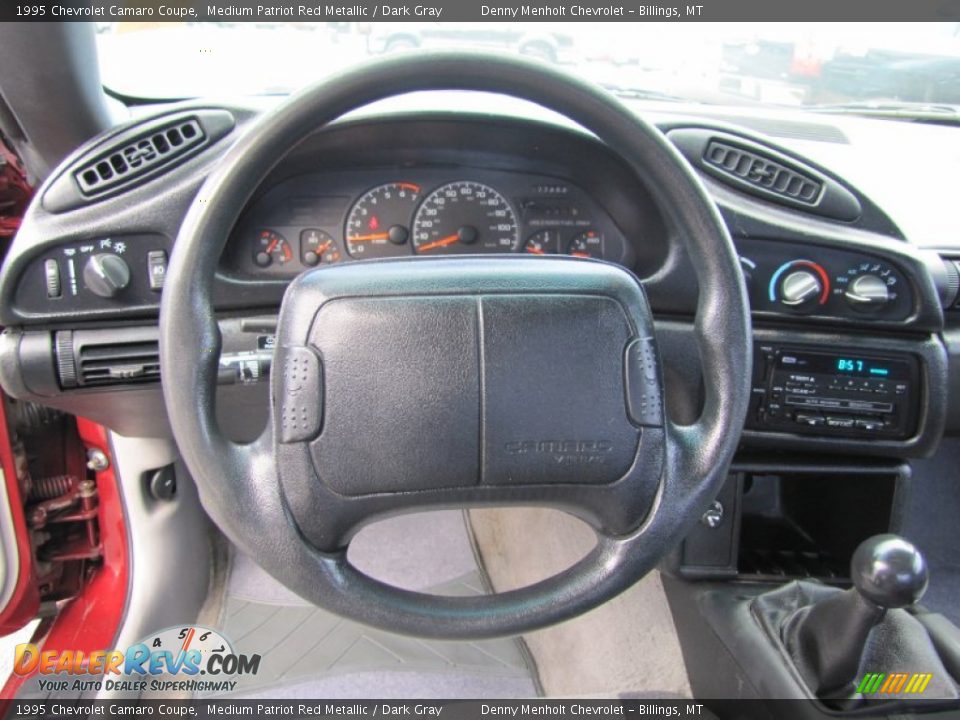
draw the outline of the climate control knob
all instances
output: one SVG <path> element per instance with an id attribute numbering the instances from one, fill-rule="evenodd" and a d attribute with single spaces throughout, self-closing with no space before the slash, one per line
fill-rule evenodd
<path id="1" fill-rule="evenodd" d="M 99 253 L 91 256 L 84 267 L 83 276 L 86 287 L 96 295 L 106 298 L 113 297 L 119 292 L 128 286 L 130 281 L 130 270 L 126 262 L 119 256 L 109 253 Z"/>
<path id="2" fill-rule="evenodd" d="M 814 271 L 803 269 L 797 269 L 787 274 L 783 279 L 780 290 L 780 300 L 785 306 L 798 307 L 816 300 L 821 294 L 823 290 L 822 282 Z"/>
<path id="3" fill-rule="evenodd" d="M 884 279 L 874 274 L 862 274 L 852 280 L 845 291 L 845 298 L 852 306 L 858 309 L 875 309 L 885 304 L 891 299 L 888 286 Z"/>

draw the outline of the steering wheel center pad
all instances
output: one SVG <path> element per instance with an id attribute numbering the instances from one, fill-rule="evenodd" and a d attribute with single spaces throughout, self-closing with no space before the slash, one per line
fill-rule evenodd
<path id="1" fill-rule="evenodd" d="M 284 490 L 301 531 L 320 549 L 336 550 L 363 518 L 405 507 L 533 503 L 564 508 L 609 534 L 622 535 L 636 528 L 647 513 L 659 484 L 664 452 L 662 391 L 651 315 L 641 286 L 633 276 L 616 266 L 571 258 L 459 258 L 381 261 L 314 270 L 298 278 L 286 292 L 278 333 L 277 372 L 273 377 L 276 454 Z"/>

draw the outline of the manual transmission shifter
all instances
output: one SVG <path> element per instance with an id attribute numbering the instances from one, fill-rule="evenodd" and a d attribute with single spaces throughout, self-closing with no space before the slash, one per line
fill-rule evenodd
<path id="1" fill-rule="evenodd" d="M 899 536 L 887 534 L 872 537 L 863 542 L 854 553 L 851 563 L 851 576 L 858 594 L 875 605 L 884 608 L 895 608 L 906 607 L 919 601 L 928 586 L 928 569 L 923 556 L 914 545 Z"/>
<path id="2" fill-rule="evenodd" d="M 801 669 L 817 695 L 827 694 L 848 684 L 857 674 L 869 633 L 883 618 L 887 610 L 909 606 L 920 599 L 927 587 L 928 573 L 926 562 L 915 546 L 899 536 L 886 534 L 869 538 L 856 549 L 851 562 L 851 576 L 855 587 L 800 608 L 786 619 L 781 628 L 781 638 L 790 655 Z"/>

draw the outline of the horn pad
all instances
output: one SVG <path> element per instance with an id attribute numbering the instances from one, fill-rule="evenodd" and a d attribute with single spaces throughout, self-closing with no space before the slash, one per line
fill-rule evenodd
<path id="1" fill-rule="evenodd" d="M 573 295 L 523 295 L 356 298 L 330 301 L 318 312 L 309 343 L 322 359 L 324 378 L 324 430 L 311 444 L 311 455 L 321 481 L 337 494 L 349 496 L 490 485 L 553 484 L 603 484 L 615 482 L 630 469 L 640 434 L 627 415 L 624 361 L 632 330 L 622 308 L 611 298 Z"/>

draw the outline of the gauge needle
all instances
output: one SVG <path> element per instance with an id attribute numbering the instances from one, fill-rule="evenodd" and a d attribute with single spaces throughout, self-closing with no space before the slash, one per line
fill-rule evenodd
<path id="1" fill-rule="evenodd" d="M 588 253 L 584 252 L 580 252 L 574 251 L 575 252 L 571 252 L 571 255 L 575 257 L 582 258 L 589 258 L 592 256 Z"/>
<path id="2" fill-rule="evenodd" d="M 328 240 L 321 245 L 316 249 L 317 254 L 321 254 L 325 252 L 329 249 L 331 245 L 331 241 Z"/>
<path id="3" fill-rule="evenodd" d="M 266 249 L 266 253 L 268 254 L 272 253 L 275 249 L 278 243 L 278 239 L 274 238 L 269 244 L 267 248 Z"/>
<path id="4" fill-rule="evenodd" d="M 383 240 L 388 239 L 388 232 L 381 232 L 383 233 L 378 233 L 348 237 L 348 242 L 359 242 Z"/>
<path id="5" fill-rule="evenodd" d="M 527 247 L 526 250 L 529 253 L 540 255 L 544 255 L 545 251 L 539 248 L 531 247 Z"/>
<path id="6" fill-rule="evenodd" d="M 426 252 L 434 249 L 451 245 L 459 240 L 459 234 L 453 234 L 437 240 L 420 246 L 419 245 L 418 252 Z"/>

